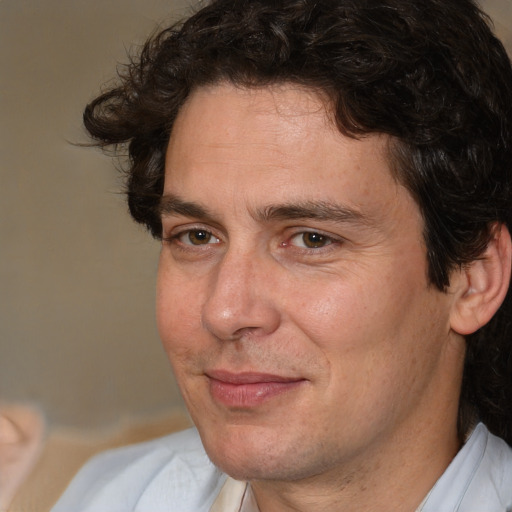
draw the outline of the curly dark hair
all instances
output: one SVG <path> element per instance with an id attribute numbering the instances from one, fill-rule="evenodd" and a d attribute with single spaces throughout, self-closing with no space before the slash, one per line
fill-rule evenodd
<path id="1" fill-rule="evenodd" d="M 487 16 L 470 0 L 213 0 L 182 23 L 164 30 L 149 40 L 140 52 L 120 73 L 120 81 L 89 104 L 84 115 L 86 128 L 99 146 L 128 147 L 127 192 L 130 211 L 136 221 L 145 224 L 155 237 L 161 237 L 159 203 L 163 188 L 165 152 L 176 115 L 193 89 L 225 80 L 242 87 L 256 87 L 287 82 L 309 87 L 327 96 L 339 131 L 354 138 L 376 132 L 389 134 L 395 142 L 391 156 L 393 171 L 417 202 L 424 218 L 430 282 L 441 290 L 447 290 L 451 271 L 482 256 L 497 222 L 512 228 L 512 67 L 503 46 L 493 34 Z M 501 308 L 489 324 L 467 338 L 467 351 L 459 413 L 459 433 L 462 437 L 477 418 L 485 422 L 490 430 L 512 444 L 512 299 L 510 291 Z"/>

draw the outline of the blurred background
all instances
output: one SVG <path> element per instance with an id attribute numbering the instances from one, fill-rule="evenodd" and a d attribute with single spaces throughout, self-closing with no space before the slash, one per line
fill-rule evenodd
<path id="1" fill-rule="evenodd" d="M 154 319 L 154 285 L 159 245 L 128 217 L 121 182 L 112 160 L 100 151 L 73 145 L 87 140 L 81 125 L 82 109 L 114 74 L 118 63 L 126 61 L 127 48 L 141 42 L 163 22 L 171 22 L 190 12 L 185 2 L 165 0 L 0 0 L 0 366 L 0 398 L 10 401 L 28 401 L 40 404 L 51 426 L 97 427 L 116 420 L 123 414 L 148 414 L 178 403 L 178 395 L 157 336 Z"/>
<path id="2" fill-rule="evenodd" d="M 121 189 L 121 182 L 112 160 L 99 151 L 71 144 L 87 141 L 81 125 L 82 107 L 98 93 L 102 84 L 114 77 L 117 64 L 126 61 L 126 51 L 158 28 L 189 14 L 194 0 L 0 0 L 0 402 L 35 404 L 44 416 L 48 432 L 62 431 L 91 432 L 117 424 L 125 417 L 130 423 L 167 414 L 184 416 L 181 401 L 156 331 L 154 317 L 154 287 L 159 245 L 129 219 Z M 481 5 L 494 19 L 496 32 L 512 52 L 512 0 L 483 0 Z"/>

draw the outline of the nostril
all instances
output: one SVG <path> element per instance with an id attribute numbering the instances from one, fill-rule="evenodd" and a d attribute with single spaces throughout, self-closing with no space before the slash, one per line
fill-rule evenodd
<path id="1" fill-rule="evenodd" d="M 257 335 L 260 328 L 258 327 L 252 326 L 254 327 L 246 327 L 239 329 L 232 335 L 231 339 L 234 341 L 244 338 L 245 338 L 251 335 Z"/>

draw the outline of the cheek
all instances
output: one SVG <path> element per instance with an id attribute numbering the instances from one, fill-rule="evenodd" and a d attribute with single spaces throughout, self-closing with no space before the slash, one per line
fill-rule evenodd
<path id="1" fill-rule="evenodd" d="M 161 339 L 165 349 L 169 356 L 176 354 L 187 353 L 199 337 L 193 334 L 201 327 L 200 312 L 200 296 L 199 291 L 193 282 L 178 279 L 168 271 L 159 270 L 157 285 L 156 306 L 157 325 Z"/>
<path id="2" fill-rule="evenodd" d="M 372 314 L 363 288 L 358 286 L 354 287 L 340 280 L 333 280 L 328 285 L 317 288 L 313 286 L 307 286 L 307 293 L 294 292 L 292 296 L 305 298 L 295 302 L 287 308 L 292 318 L 292 322 L 300 327 L 309 339 L 327 351 L 337 355 L 354 349 L 361 348 L 361 339 L 363 331 L 368 327 L 369 319 Z"/>
<path id="3" fill-rule="evenodd" d="M 329 365 L 330 378 L 338 382 L 358 382 L 362 393 L 377 380 L 385 387 L 392 386 L 399 374 L 407 372 L 414 374 L 421 358 L 420 352 L 428 351 L 428 342 L 441 334 L 431 323 L 421 322 L 425 315 L 425 310 L 431 303 L 425 299 L 425 290 L 422 283 L 403 278 L 396 271 L 392 280 L 383 275 L 376 279 L 333 280 L 329 286 L 323 286 L 320 290 L 310 287 L 305 301 L 296 302 L 292 320 L 322 352 Z M 348 389 L 344 385 L 338 389 Z"/>

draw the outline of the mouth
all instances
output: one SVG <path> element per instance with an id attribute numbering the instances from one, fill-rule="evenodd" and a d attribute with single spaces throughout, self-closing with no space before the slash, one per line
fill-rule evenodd
<path id="1" fill-rule="evenodd" d="M 227 408 L 248 409 L 256 407 L 276 397 L 292 391 L 306 382 L 306 379 L 293 377 L 289 377 L 264 373 L 250 372 L 234 373 L 221 370 L 214 370 L 206 372 L 209 382 L 210 393 L 213 399 Z"/>

